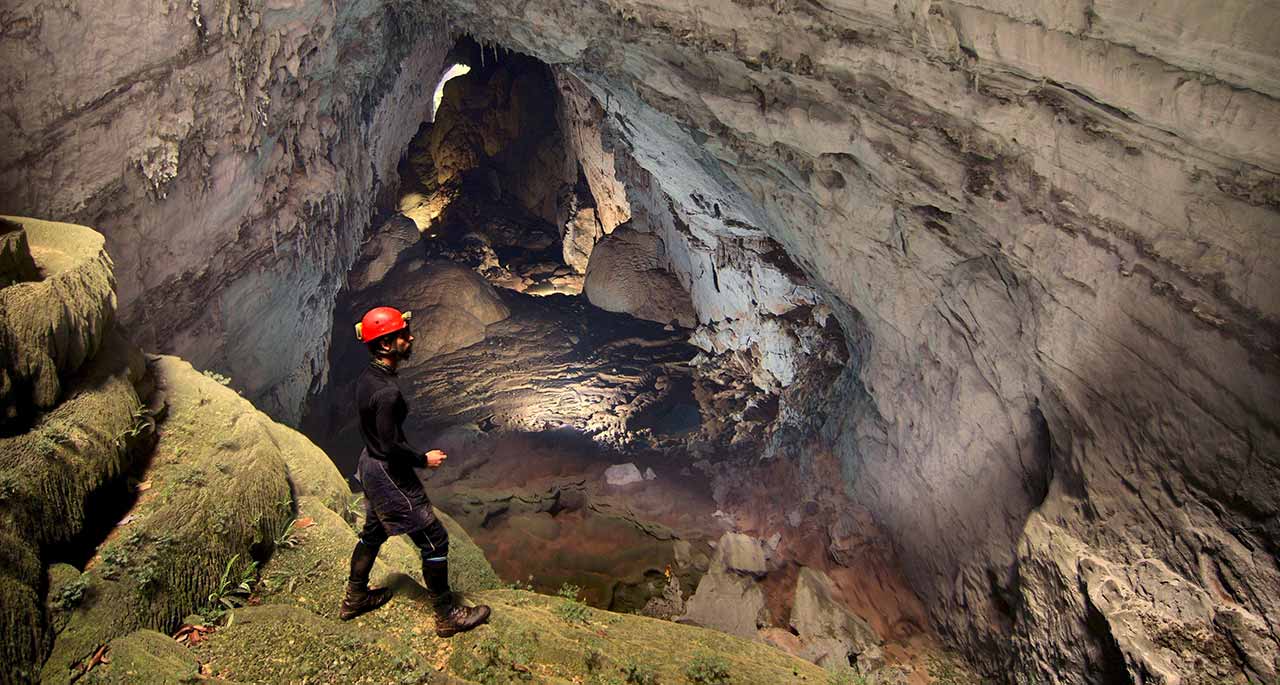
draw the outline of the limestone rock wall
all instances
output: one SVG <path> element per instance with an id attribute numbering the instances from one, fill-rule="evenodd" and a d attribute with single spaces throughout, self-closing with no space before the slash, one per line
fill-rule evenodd
<path id="1" fill-rule="evenodd" d="M 991 672 L 1019 682 L 1185 682 L 1240 675 L 1272 681 L 1280 648 L 1280 463 L 1280 178 L 1280 45 L 1273 39 L 1280 9 L 1265 0 L 1219 2 L 948 0 L 721 1 L 532 0 L 521 3 L 315 2 L 90 3 L 16 1 L 3 9 L 0 146 L 0 209 L 100 226 L 116 262 L 123 325 L 144 348 L 181 353 L 199 367 L 215 367 L 278 418 L 295 418 L 309 386 L 323 382 L 334 297 L 354 256 L 377 189 L 390 186 L 397 157 L 425 114 L 448 40 L 433 7 L 447 10 L 451 27 L 556 64 L 563 93 L 570 78 L 601 132 L 599 162 L 583 170 L 598 202 L 624 185 L 630 219 L 661 238 L 668 269 L 682 281 L 704 328 L 695 337 L 716 351 L 752 349 L 763 384 L 783 383 L 788 361 L 804 357 L 804 342 L 761 343 L 768 322 L 831 309 L 846 334 L 852 358 L 828 405 L 836 410 L 825 434 L 842 455 L 850 492 L 890 535 L 936 626 Z"/>
<path id="2" fill-rule="evenodd" d="M 0 94 L 7 103 L 0 131 L 0 212 L 29 214 L 94 225 L 103 232 L 116 263 L 121 322 L 142 348 L 181 354 L 199 368 L 213 368 L 232 377 L 234 385 L 279 419 L 296 420 L 310 385 L 324 382 L 332 304 L 367 226 L 376 190 L 395 185 L 396 163 L 417 126 L 429 116 L 432 91 L 449 45 L 441 16 L 423 3 L 402 0 L 329 3 L 312 0 L 171 2 L 49 3 L 21 1 L 5 6 L 0 44 Z"/>
<path id="3" fill-rule="evenodd" d="M 678 230 L 739 256 L 744 274 L 766 259 L 729 246 L 767 237 L 780 244 L 840 320 L 854 354 L 829 406 L 840 409 L 825 431 L 842 454 L 851 492 L 890 534 L 936 625 L 991 673 L 1019 682 L 1191 682 L 1235 675 L 1272 680 L 1280 650 L 1277 553 L 1280 476 L 1280 325 L 1280 195 L 1276 43 L 1265 36 L 1280 18 L 1272 3 L 930 1 L 637 3 L 543 0 L 510 7 L 451 0 L 451 20 L 480 37 L 537 55 L 585 85 L 604 112 L 598 117 L 636 217 L 642 177 L 657 185 Z M 683 274 L 701 320 L 720 303 L 741 302 L 763 320 L 763 299 L 727 297 L 720 262 L 696 263 L 691 249 Z M 685 253 L 663 234 L 674 263 Z"/>

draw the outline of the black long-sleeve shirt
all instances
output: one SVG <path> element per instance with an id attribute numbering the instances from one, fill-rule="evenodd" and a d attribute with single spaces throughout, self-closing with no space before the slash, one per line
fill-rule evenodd
<path id="1" fill-rule="evenodd" d="M 394 371 L 378 364 L 371 362 L 357 379 L 355 397 L 359 413 L 361 435 L 368 453 L 372 457 L 389 463 L 411 467 L 423 466 L 425 453 L 408 442 L 402 427 L 408 412 L 407 404 L 396 381 Z"/>

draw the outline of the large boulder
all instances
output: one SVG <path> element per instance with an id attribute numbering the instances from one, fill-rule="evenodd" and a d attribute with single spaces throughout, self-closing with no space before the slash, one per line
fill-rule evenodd
<path id="1" fill-rule="evenodd" d="M 865 621 L 851 612 L 837 600 L 831 579 L 822 570 L 806 567 L 800 570 L 795 589 L 795 600 L 792 610 L 790 624 L 799 637 L 802 645 L 801 656 L 822 666 L 827 667 L 856 663 L 860 657 L 881 642 Z"/>
<path id="2" fill-rule="evenodd" d="M 227 578 L 240 578 L 272 545 L 290 515 L 292 498 L 288 463 L 291 457 L 306 458 L 297 452 L 286 455 L 268 427 L 273 423 L 233 390 L 175 357 L 154 357 L 149 364 L 157 386 L 168 402 L 168 415 L 159 428 L 160 437 L 145 474 L 149 488 L 142 492 L 119 525 L 98 549 L 84 576 L 87 600 L 72 612 L 65 627 L 58 635 L 42 673 L 43 682 L 69 683 L 99 646 L 142 627 L 171 632 L 185 616 L 209 602 L 209 598 Z"/>
<path id="3" fill-rule="evenodd" d="M 415 355 L 419 358 L 449 353 L 484 340 L 487 326 L 507 318 L 511 313 L 493 287 L 471 269 L 450 262 L 411 260 L 400 264 L 389 273 L 379 286 L 369 288 L 358 296 L 351 316 L 358 317 L 368 308 L 385 303 L 413 313 L 412 326 L 415 336 Z"/>
<path id="4" fill-rule="evenodd" d="M 717 545 L 717 555 L 725 568 L 743 574 L 760 577 L 765 575 L 766 571 L 764 550 L 759 539 L 740 533 L 726 532 L 720 539 Z"/>
<path id="5" fill-rule="evenodd" d="M 715 629 L 750 639 L 756 639 L 760 628 L 769 624 L 763 589 L 757 580 L 757 576 L 765 574 L 763 552 L 755 539 L 740 534 L 726 533 L 720 539 L 707 572 L 700 580 L 696 590 L 686 603 L 686 614 L 677 620 Z"/>
<path id="6" fill-rule="evenodd" d="M 596 243 L 587 265 L 584 292 L 592 304 L 608 311 L 618 312 L 661 323 L 676 323 L 687 328 L 693 327 L 697 322 L 689 295 L 674 276 L 660 267 L 660 254 L 663 249 L 661 240 L 655 235 L 641 232 L 625 227 L 620 227 Z"/>
<path id="7" fill-rule="evenodd" d="M 360 255 L 347 276 L 348 287 L 354 291 L 359 291 L 374 285 L 381 281 L 406 253 L 417 244 L 422 236 L 412 216 L 397 214 L 387 220 L 370 235 L 362 246 Z"/>

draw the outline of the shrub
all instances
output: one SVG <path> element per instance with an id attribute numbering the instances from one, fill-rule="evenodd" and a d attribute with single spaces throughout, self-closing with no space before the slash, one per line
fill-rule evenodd
<path id="1" fill-rule="evenodd" d="M 629 662 L 623 666 L 622 671 L 626 682 L 630 685 L 657 685 L 658 681 L 657 675 L 652 668 L 635 662 Z"/>
<path id="2" fill-rule="evenodd" d="M 722 685 L 730 682 L 730 677 L 728 664 L 723 658 L 713 655 L 701 654 L 694 657 L 686 668 L 684 673 L 690 682 L 705 685 Z"/>
<path id="3" fill-rule="evenodd" d="M 83 576 L 69 582 L 62 586 L 53 598 L 52 603 L 55 608 L 63 610 L 69 610 L 79 605 L 83 598 L 88 585 Z"/>
<path id="4" fill-rule="evenodd" d="M 475 646 L 476 659 L 469 661 L 466 672 L 466 677 L 484 685 L 497 685 L 519 680 L 532 680 L 530 665 L 536 649 L 536 637 L 531 631 L 523 631 L 501 638 L 495 633 L 486 634 Z"/>
<path id="5" fill-rule="evenodd" d="M 554 607 L 555 613 L 568 623 L 587 623 L 590 616 L 590 609 L 576 599 L 581 589 L 575 585 L 565 583 L 557 593 L 561 597 L 567 600 Z"/>

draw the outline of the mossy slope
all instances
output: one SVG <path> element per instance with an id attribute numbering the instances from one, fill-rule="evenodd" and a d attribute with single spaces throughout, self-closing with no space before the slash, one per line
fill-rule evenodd
<path id="1" fill-rule="evenodd" d="M 687 683 L 684 671 L 697 655 L 720 655 L 737 683 L 828 682 L 824 670 L 762 644 L 742 640 L 715 631 L 582 607 L 573 612 L 569 600 L 499 587 L 499 580 L 477 546 L 452 518 L 439 513 L 451 535 L 450 583 L 470 601 L 490 603 L 496 613 L 491 625 L 447 641 L 434 637 L 434 621 L 421 581 L 419 556 L 404 540 L 395 537 L 385 545 L 373 572 L 374 583 L 395 587 L 398 596 L 380 610 L 346 623 L 336 620 L 358 524 L 317 496 L 302 496 L 297 501 L 297 520 L 289 545 L 277 550 L 262 572 L 258 595 L 261 605 L 235 610 L 228 615 L 227 624 L 191 650 L 213 675 L 233 682 L 386 683 L 506 682 L 512 679 L 554 683 L 624 682 L 622 668 L 633 663 L 638 672 L 650 672 L 665 683 Z M 334 467 L 315 464 L 317 474 Z"/>
<path id="2" fill-rule="evenodd" d="M 289 516 L 292 502 L 286 462 L 259 413 L 231 390 L 173 357 L 154 357 L 150 365 L 158 389 L 168 401 L 168 416 L 159 429 L 160 436 L 145 475 L 147 487 L 124 518 L 128 525 L 119 526 L 100 547 L 85 571 L 85 599 L 71 614 L 44 667 L 42 677 L 47 682 L 67 682 L 100 645 L 141 627 L 172 631 L 184 616 L 206 602 L 229 567 L 235 576 L 257 556 L 264 557 Z"/>

